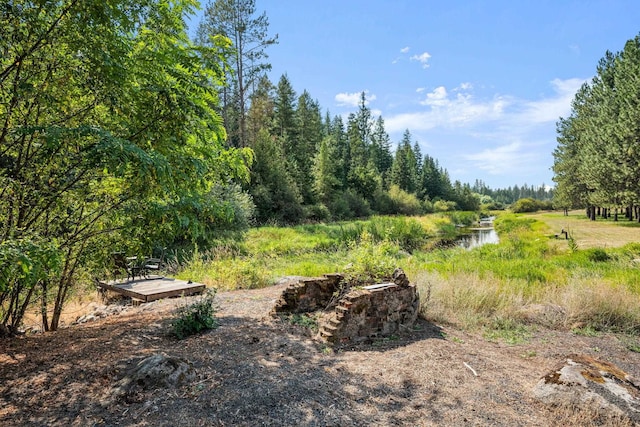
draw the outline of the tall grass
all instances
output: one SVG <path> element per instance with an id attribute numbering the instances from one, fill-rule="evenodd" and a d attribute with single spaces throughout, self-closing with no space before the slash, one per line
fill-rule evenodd
<path id="1" fill-rule="evenodd" d="M 245 241 L 234 246 L 217 247 L 203 253 L 194 253 L 192 259 L 182 264 L 178 278 L 195 281 L 223 290 L 260 288 L 273 284 L 282 276 L 292 275 L 317 276 L 330 272 L 346 272 L 365 281 L 381 276 L 382 269 L 389 275 L 397 265 L 397 259 L 427 246 L 431 241 L 440 239 L 442 228 L 451 222 L 449 218 L 435 216 L 431 218 L 391 217 L 374 217 L 369 220 L 339 223 L 306 225 L 291 227 L 260 227 L 248 231 Z"/>
<path id="2" fill-rule="evenodd" d="M 640 295 L 640 264 L 636 261 L 640 256 L 640 244 L 630 244 L 619 249 L 599 248 L 560 251 L 556 245 L 549 245 L 548 231 L 543 224 L 533 219 L 507 215 L 495 224 L 502 241 L 496 245 L 488 245 L 469 251 L 457 249 L 421 254 L 419 262 L 412 267 L 411 273 L 416 275 L 418 284 L 424 292 L 428 289 L 432 297 L 431 307 L 423 311 L 423 315 L 436 321 L 453 323 L 465 327 L 486 327 L 499 318 L 524 324 L 539 324 L 563 328 L 579 325 L 599 330 L 622 332 L 640 332 L 640 306 L 637 302 Z"/>
<path id="3" fill-rule="evenodd" d="M 501 242 L 469 250 L 439 247 L 436 242 L 453 239 L 459 233 L 458 222 L 466 219 L 436 214 L 422 217 L 375 217 L 367 221 L 309 225 L 294 227 L 264 227 L 251 230 L 244 242 L 194 255 L 191 260 L 183 265 L 179 277 L 203 283 L 221 290 L 269 286 L 286 275 L 316 276 L 331 272 L 346 272 L 362 282 L 382 280 L 396 268 L 401 266 L 429 299 L 423 306 L 422 315 L 434 321 L 453 324 L 468 328 L 498 328 L 520 334 L 520 326 L 542 325 L 560 328 L 587 327 L 596 330 L 635 332 L 640 331 L 640 243 L 632 243 L 620 248 L 569 249 L 550 240 L 553 234 L 543 223 L 532 218 L 508 214 L 501 215 L 495 223 Z"/>

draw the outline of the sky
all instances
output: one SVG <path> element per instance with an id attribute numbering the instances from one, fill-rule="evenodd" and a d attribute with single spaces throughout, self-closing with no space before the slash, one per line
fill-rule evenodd
<path id="1" fill-rule="evenodd" d="M 270 78 L 275 84 L 285 73 L 299 96 L 305 89 L 331 117 L 356 112 L 361 92 L 365 92 L 372 114 L 382 117 L 395 149 L 407 128 L 423 152 L 437 160 L 449 173 L 451 180 L 472 184 L 478 179 L 494 189 L 526 184 L 530 186 L 553 185 L 553 151 L 556 146 L 556 122 L 571 113 L 571 102 L 578 88 L 595 75 L 598 62 L 608 51 L 621 52 L 626 41 L 640 35 L 640 0 L 511 0 L 507 1 L 435 0 L 256 0 L 256 11 L 268 15 L 270 35 L 278 34 L 278 44 L 266 49 L 272 67 Z M 201 11 L 189 19 L 189 30 L 192 35 L 203 16 Z"/>

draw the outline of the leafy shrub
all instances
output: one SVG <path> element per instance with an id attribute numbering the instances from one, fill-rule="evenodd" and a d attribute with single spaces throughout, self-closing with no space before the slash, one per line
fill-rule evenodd
<path id="1" fill-rule="evenodd" d="M 392 202 L 394 213 L 405 215 L 418 215 L 422 213 L 422 205 L 416 196 L 403 190 L 396 185 L 392 185 L 389 191 L 389 196 Z"/>
<path id="2" fill-rule="evenodd" d="M 173 333 L 180 339 L 199 333 L 203 331 L 217 327 L 217 321 L 215 317 L 215 309 L 213 305 L 216 291 L 217 290 L 209 288 L 204 294 L 191 304 L 180 307 L 177 312 L 178 316 L 172 323 Z"/>
<path id="3" fill-rule="evenodd" d="M 517 213 L 536 212 L 542 210 L 549 210 L 553 209 L 552 201 L 541 201 L 530 198 L 524 198 L 516 201 L 510 208 L 512 212 Z"/>
<path id="4" fill-rule="evenodd" d="M 452 223 L 457 225 L 470 226 L 478 221 L 479 218 L 477 212 L 469 211 L 456 211 L 452 212 L 445 213 L 450 218 Z"/>
<path id="5" fill-rule="evenodd" d="M 373 238 L 366 230 L 361 237 L 360 242 L 352 245 L 351 249 L 348 256 L 349 264 L 345 269 L 345 273 L 347 280 L 353 284 L 366 285 L 375 283 L 378 281 L 389 280 L 393 272 L 397 266 L 397 258 L 400 252 L 400 247 L 391 241 L 374 242 Z"/>
<path id="6" fill-rule="evenodd" d="M 436 212 L 444 212 L 453 211 L 457 209 L 457 204 L 453 201 L 449 201 L 439 200 L 434 202 L 433 206 L 433 210 Z"/>
<path id="7" fill-rule="evenodd" d="M 304 215 L 307 220 L 316 221 L 323 221 L 331 219 L 331 213 L 327 207 L 323 203 L 319 203 L 313 205 L 303 206 Z"/>
<path id="8" fill-rule="evenodd" d="M 333 212 L 334 218 L 339 220 L 357 218 L 362 218 L 371 215 L 371 210 L 369 204 L 361 195 L 350 189 L 349 189 L 344 192 L 337 195 L 331 203 L 329 207 L 330 211 Z"/>
<path id="9" fill-rule="evenodd" d="M 422 225 L 416 219 L 403 217 L 374 217 L 369 221 L 365 228 L 375 242 L 389 241 L 397 243 L 403 250 L 412 251 L 419 249 L 425 245 L 429 237 L 428 233 Z"/>
<path id="10" fill-rule="evenodd" d="M 604 249 L 600 248 L 591 248 L 593 249 L 588 249 L 585 251 L 590 261 L 595 262 L 605 262 L 610 260 L 611 259 L 609 255 Z"/>

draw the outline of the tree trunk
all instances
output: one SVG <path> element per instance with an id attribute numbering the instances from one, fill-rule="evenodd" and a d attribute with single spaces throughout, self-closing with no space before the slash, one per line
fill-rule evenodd
<path id="1" fill-rule="evenodd" d="M 41 311 L 42 321 L 43 328 L 45 332 L 49 331 L 49 327 L 47 309 L 47 304 L 48 284 L 47 280 L 43 280 L 42 283 Z"/>

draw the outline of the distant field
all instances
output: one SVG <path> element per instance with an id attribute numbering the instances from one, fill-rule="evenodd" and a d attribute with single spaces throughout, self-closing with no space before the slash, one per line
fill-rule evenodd
<path id="1" fill-rule="evenodd" d="M 611 220 L 606 220 L 599 218 L 595 221 L 588 220 L 583 210 L 579 211 L 570 211 L 569 216 L 565 216 L 560 212 L 551 212 L 539 213 L 527 215 L 537 219 L 547 224 L 550 229 L 550 234 L 560 234 L 561 230 L 567 230 L 574 239 L 580 249 L 595 248 L 609 248 L 620 247 L 632 242 L 640 242 L 640 223 L 629 221 L 621 215 L 618 222 Z"/>

